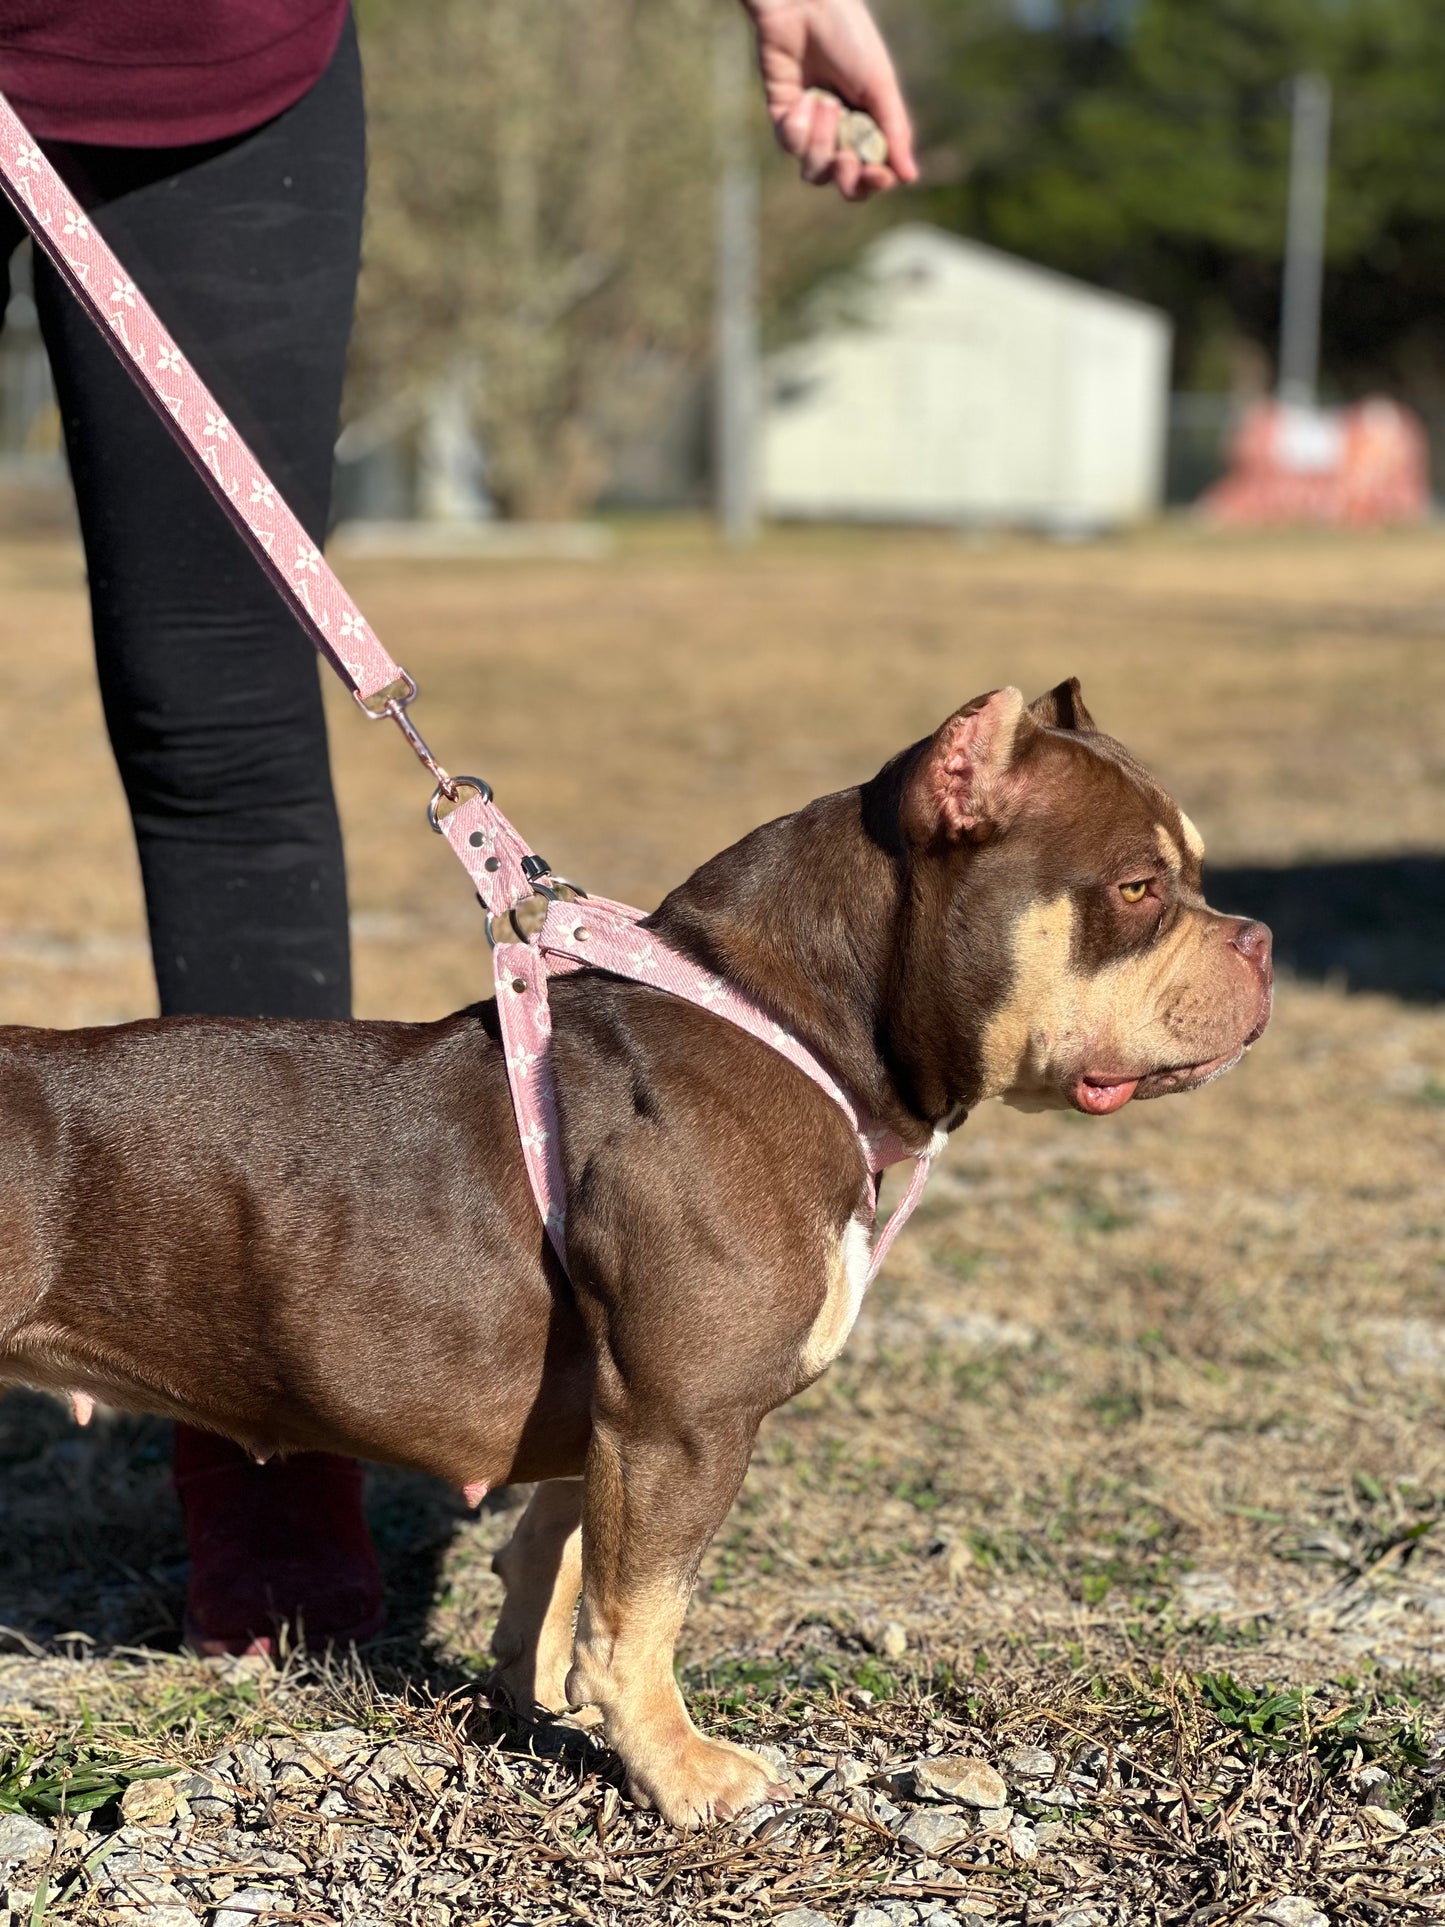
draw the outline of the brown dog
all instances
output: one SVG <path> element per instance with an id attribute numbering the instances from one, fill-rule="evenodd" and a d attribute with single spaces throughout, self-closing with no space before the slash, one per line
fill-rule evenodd
<path id="1" fill-rule="evenodd" d="M 672 1677 L 672 1650 L 700 1558 L 739 1490 L 760 1419 L 819 1375 L 841 1349 L 859 1309 L 873 1210 L 855 1134 L 836 1104 L 770 1048 L 701 1008 L 638 984 L 586 971 L 553 983 L 554 1046 L 568 1196 L 568 1280 L 553 1260 L 524 1174 L 491 1002 L 428 1025 L 172 1019 L 76 1033 L 0 1030 L 0 1377 L 188 1420 L 269 1452 L 317 1448 L 422 1468 L 460 1485 L 542 1481 L 499 1563 L 507 1595 L 494 1643 L 505 1687 L 522 1706 L 596 1705 L 637 1795 L 683 1825 L 736 1812 L 768 1793 L 766 1764 L 693 1728 Z M 1197 1087 L 1236 1061 L 1268 1021 L 1270 933 L 1203 903 L 1198 833 L 1121 746 L 1096 731 L 1070 682 L 1027 708 L 1012 688 L 975 700 L 861 787 L 827 797 L 748 835 L 668 896 L 648 927 L 773 1011 L 828 1064 L 870 1117 L 921 1147 L 986 1099 L 1109 1113 L 1130 1099 Z"/>

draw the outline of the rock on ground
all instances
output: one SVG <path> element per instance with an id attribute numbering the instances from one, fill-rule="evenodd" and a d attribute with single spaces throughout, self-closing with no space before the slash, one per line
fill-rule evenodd
<path id="1" fill-rule="evenodd" d="M 1302 1896 L 1285 1894 L 1278 1896 L 1268 1903 L 1255 1917 L 1258 1921 L 1271 1923 L 1271 1927 L 1330 1927 L 1328 1916 L 1318 1909 L 1313 1902 Z"/>
<path id="2" fill-rule="evenodd" d="M 958 1809 L 941 1808 L 912 1814 L 898 1830 L 898 1837 L 926 1855 L 946 1851 L 969 1837 L 974 1830 L 971 1816 Z"/>
<path id="3" fill-rule="evenodd" d="M 919 1761 L 915 1768 L 915 1783 L 920 1793 L 941 1799 L 955 1801 L 977 1808 L 1002 1808 L 1007 1805 L 1008 1795 L 1004 1780 L 988 1762 L 973 1756 L 952 1755 Z"/>
<path id="4" fill-rule="evenodd" d="M 1019 1785 L 1035 1782 L 1047 1783 L 1053 1780 L 1057 1767 L 1056 1755 L 1040 1747 L 1027 1745 L 1017 1745 L 1001 1753 L 999 1763 L 1006 1781 Z"/>
<path id="5" fill-rule="evenodd" d="M 176 1778 L 168 1775 L 134 1780 L 126 1788 L 120 1800 L 120 1811 L 125 1823 L 162 1827 L 171 1825 L 177 1817 L 179 1790 Z"/>
<path id="6" fill-rule="evenodd" d="M 258 1887 L 245 1887 L 232 1894 L 213 1915 L 213 1927 L 257 1927 L 257 1917 L 277 1913 L 292 1913 L 295 1906 L 290 1899 L 274 1891 Z"/>
<path id="7" fill-rule="evenodd" d="M 22 1813 L 0 1814 L 0 1869 L 6 1869 L 49 1852 L 53 1843 L 53 1835 L 49 1828 Z"/>

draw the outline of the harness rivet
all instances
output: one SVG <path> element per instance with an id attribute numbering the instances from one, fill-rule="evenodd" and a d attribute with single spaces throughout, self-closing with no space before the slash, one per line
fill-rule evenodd
<path id="1" fill-rule="evenodd" d="M 469 834 L 468 841 L 472 848 L 481 847 L 486 839 L 484 833 L 478 829 Z"/>
<path id="2" fill-rule="evenodd" d="M 484 868 L 489 872 L 495 872 L 499 870 L 501 866 L 500 859 L 494 856 L 485 859 Z"/>
<path id="3" fill-rule="evenodd" d="M 528 987 L 526 981 L 520 978 L 512 979 L 511 987 L 514 992 L 520 994 L 525 992 Z"/>
<path id="4" fill-rule="evenodd" d="M 574 930 L 573 935 L 575 941 L 586 941 L 590 936 L 590 931 L 585 925 L 578 925 Z"/>

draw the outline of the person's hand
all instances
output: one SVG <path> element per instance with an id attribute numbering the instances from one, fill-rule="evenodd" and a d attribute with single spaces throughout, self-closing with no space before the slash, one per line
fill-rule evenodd
<path id="1" fill-rule="evenodd" d="M 815 185 L 834 184 L 846 199 L 856 201 L 918 178 L 909 116 L 887 48 L 864 0 L 742 0 L 754 23 L 768 111 L 779 145 L 800 162 L 803 179 Z M 817 88 L 871 114 L 889 143 L 887 164 L 865 164 L 855 153 L 838 148 L 839 99 L 820 97 Z"/>

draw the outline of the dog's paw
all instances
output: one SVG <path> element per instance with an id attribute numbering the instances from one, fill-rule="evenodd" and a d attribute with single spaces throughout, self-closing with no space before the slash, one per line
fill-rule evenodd
<path id="1" fill-rule="evenodd" d="M 761 1758 L 730 1742 L 709 1740 L 695 1734 L 681 1747 L 667 1749 L 665 1757 L 638 1765 L 629 1764 L 628 1791 L 639 1804 L 655 1809 L 666 1821 L 679 1828 L 688 1829 L 732 1819 L 763 1801 L 786 1801 L 792 1797 L 786 1788 L 778 1784 L 774 1770 Z"/>

